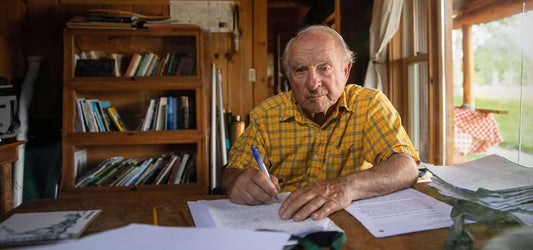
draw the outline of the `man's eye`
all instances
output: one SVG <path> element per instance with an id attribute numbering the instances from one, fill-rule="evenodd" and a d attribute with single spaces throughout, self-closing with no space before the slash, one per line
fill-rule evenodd
<path id="1" fill-rule="evenodd" d="M 332 68 L 328 65 L 323 65 L 325 66 L 322 66 L 319 68 L 320 70 L 326 72 L 324 71 L 328 71 Z"/>

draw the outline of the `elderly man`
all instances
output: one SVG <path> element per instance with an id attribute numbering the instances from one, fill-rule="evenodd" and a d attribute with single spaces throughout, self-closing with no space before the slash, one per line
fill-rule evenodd
<path id="1" fill-rule="evenodd" d="M 348 206 L 352 201 L 382 195 L 409 187 L 416 183 L 418 173 L 416 165 L 417 155 L 401 123 L 399 115 L 385 96 L 377 90 L 347 84 L 354 56 L 340 35 L 329 27 L 316 25 L 300 31 L 287 45 L 282 59 L 284 69 L 290 81 L 291 91 L 267 99 L 250 113 L 250 124 L 231 149 L 228 165 L 223 174 L 222 186 L 233 203 L 259 205 L 269 202 L 280 192 L 292 192 L 281 204 L 279 214 L 282 219 L 300 221 L 308 218 L 321 219 Z M 250 150 L 251 145 L 258 148 L 271 175 L 272 181 L 259 170 Z"/>

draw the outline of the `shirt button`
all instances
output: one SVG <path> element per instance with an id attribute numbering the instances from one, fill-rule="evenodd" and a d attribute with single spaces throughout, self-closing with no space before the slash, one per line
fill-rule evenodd
<path id="1" fill-rule="evenodd" d="M 313 159 L 316 161 L 320 160 L 318 159 L 320 158 L 316 155 L 314 155 Z"/>

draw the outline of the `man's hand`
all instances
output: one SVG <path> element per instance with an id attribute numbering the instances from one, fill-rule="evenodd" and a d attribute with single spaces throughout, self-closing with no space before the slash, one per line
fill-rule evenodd
<path id="1" fill-rule="evenodd" d="M 285 220 L 292 218 L 296 221 L 301 221 L 309 217 L 316 220 L 324 218 L 333 213 L 349 206 L 353 200 L 363 199 L 382 195 L 406 188 L 410 187 L 416 183 L 418 175 L 418 170 L 414 159 L 409 155 L 405 153 L 395 153 L 385 161 L 369 169 L 361 171 L 357 171 L 331 180 L 313 183 L 298 189 L 290 194 L 284 201 L 280 208 L 279 213 L 280 217 Z"/>
<path id="2" fill-rule="evenodd" d="M 239 169 L 229 168 L 224 171 L 224 181 L 223 186 L 232 202 L 237 204 L 260 205 L 270 201 L 277 195 L 280 188 L 277 177 L 271 175 L 272 181 L 258 169 L 254 167 L 252 167 L 245 169 Z"/>
<path id="3" fill-rule="evenodd" d="M 280 217 L 285 220 L 292 218 L 296 221 L 301 221 L 310 216 L 312 219 L 317 220 L 324 218 L 333 213 L 349 206 L 352 201 L 353 194 L 350 193 L 350 189 L 343 178 L 337 178 L 332 180 L 312 183 L 291 193 L 284 201 L 279 211 Z"/>

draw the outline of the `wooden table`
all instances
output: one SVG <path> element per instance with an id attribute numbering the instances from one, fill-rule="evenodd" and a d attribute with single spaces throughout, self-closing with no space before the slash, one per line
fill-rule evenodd
<path id="1" fill-rule="evenodd" d="M 10 210 L 14 208 L 13 199 L 13 191 L 12 164 L 18 160 L 18 146 L 24 143 L 23 141 L 14 142 L 0 145 L 0 178 L 1 182 L 0 187 L 0 194 L 2 201 L 0 205 L 0 214 L 3 214 Z"/>
<path id="2" fill-rule="evenodd" d="M 140 193 L 131 192 L 127 194 L 104 194 L 100 196 L 83 196 L 55 199 L 35 200 L 25 202 L 7 214 L 0 216 L 1 221 L 13 213 L 70 210 L 102 209 L 102 213 L 89 226 L 83 235 L 87 235 L 102 231 L 120 227 L 133 223 L 153 224 L 152 209 L 157 206 L 159 225 L 170 226 L 180 226 L 193 227 L 194 223 L 187 206 L 186 202 L 193 200 L 227 198 L 223 196 L 210 196 L 206 195 L 184 196 L 167 195 L 163 192 Z M 375 238 L 353 217 L 343 209 L 329 217 L 346 232 L 347 241 L 342 249 L 442 249 L 448 232 L 448 228 L 419 232 L 384 238 Z M 479 223 L 465 226 L 475 239 L 475 249 L 480 249 L 486 244 L 488 240 L 509 227 L 501 224 L 490 225 Z M 436 190 L 424 184 L 416 184 L 416 189 L 446 202 L 450 202 L 449 198 L 440 196 Z"/>

